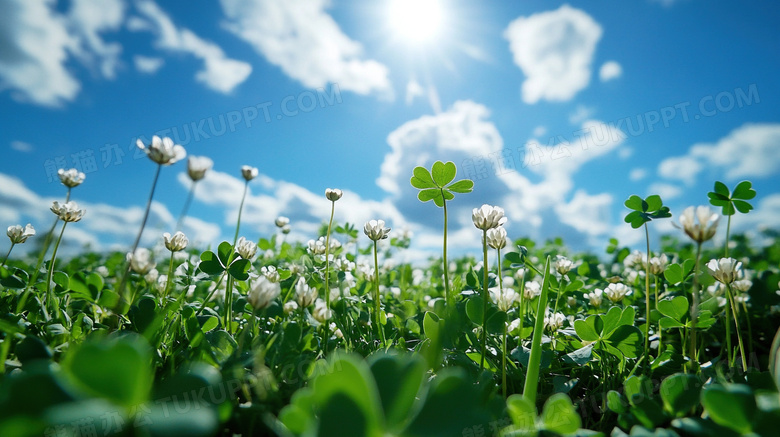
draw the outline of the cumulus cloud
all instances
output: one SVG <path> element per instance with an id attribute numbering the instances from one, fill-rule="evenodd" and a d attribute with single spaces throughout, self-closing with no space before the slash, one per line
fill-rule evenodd
<path id="1" fill-rule="evenodd" d="M 648 194 L 656 194 L 660 196 L 664 201 L 668 201 L 679 197 L 683 192 L 679 186 L 671 184 L 659 182 L 650 185 L 648 189 Z"/>
<path id="2" fill-rule="evenodd" d="M 642 168 L 633 168 L 629 174 L 629 179 L 634 182 L 639 181 L 643 179 L 647 176 L 647 170 Z"/>
<path id="3" fill-rule="evenodd" d="M 780 150 L 777 146 L 780 142 L 780 123 L 747 123 L 731 131 L 728 135 L 714 143 L 702 143 L 694 144 L 686 155 L 668 158 L 660 163 L 658 169 L 659 175 L 668 179 L 681 180 L 687 184 L 693 184 L 697 176 L 706 165 L 724 172 L 725 178 L 731 180 L 748 177 L 767 177 L 776 176 L 780 171 Z"/>
<path id="4" fill-rule="evenodd" d="M 591 73 L 591 65 L 596 46 L 601 37 L 602 27 L 586 13 L 565 4 L 556 10 L 534 14 L 530 16 L 517 18 L 510 23 L 504 34 L 509 43 L 515 62 L 527 77 L 522 86 L 522 96 L 525 103 L 533 104 L 543 99 L 550 101 L 568 101 L 589 84 Z"/>
<path id="5" fill-rule="evenodd" d="M 74 99 L 80 90 L 80 84 L 64 65 L 68 57 L 68 50 L 76 45 L 76 40 L 68 34 L 66 19 L 53 10 L 55 0 L 7 0 L 0 3 L 0 90 L 9 89 L 13 90 L 11 95 L 15 100 L 53 107 L 59 106 Z"/>
<path id="6" fill-rule="evenodd" d="M 154 57 L 150 57 L 139 55 L 133 57 L 134 64 L 136 69 L 142 73 L 153 74 L 163 66 L 164 62 L 163 58 Z"/>
<path id="7" fill-rule="evenodd" d="M 392 96 L 388 67 L 376 61 L 364 59 L 361 45 L 347 36 L 332 17 L 326 11 L 329 2 L 325 0 L 289 0 L 285 1 L 261 0 L 220 0 L 226 18 L 224 27 L 247 42 L 271 63 L 281 68 L 286 75 L 311 88 L 324 87 L 329 83 L 337 83 L 342 90 L 348 90 L 362 95 L 375 94 L 385 97 Z"/>
<path id="8" fill-rule="evenodd" d="M 577 190 L 572 199 L 568 202 L 558 204 L 555 209 L 562 222 L 589 236 L 598 236 L 607 234 L 610 230 L 611 212 L 611 207 L 613 203 L 613 196 L 607 193 L 603 193 L 595 195 L 589 195 L 583 190 Z"/>
<path id="9" fill-rule="evenodd" d="M 11 149 L 12 149 L 19 152 L 28 153 L 32 152 L 35 148 L 30 144 L 26 142 L 20 141 L 12 141 L 10 144 Z"/>
<path id="10" fill-rule="evenodd" d="M 605 82 L 622 77 L 622 67 L 618 62 L 614 61 L 607 61 L 600 67 L 599 72 L 599 77 L 601 82 Z"/>
<path id="11" fill-rule="evenodd" d="M 229 93 L 235 88 L 246 80 L 252 70 L 251 65 L 245 62 L 229 58 L 219 46 L 212 42 L 203 39 L 187 28 L 177 27 L 169 16 L 154 2 L 150 0 L 138 0 L 135 8 L 141 13 L 140 17 L 135 17 L 127 24 L 130 29 L 136 31 L 148 31 L 154 33 L 157 37 L 155 44 L 159 49 L 190 54 L 203 62 L 203 68 L 195 74 L 196 80 L 211 89 L 223 93 Z"/>

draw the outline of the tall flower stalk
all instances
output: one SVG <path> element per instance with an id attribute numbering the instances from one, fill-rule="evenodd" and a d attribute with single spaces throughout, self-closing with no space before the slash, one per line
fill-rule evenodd
<path id="1" fill-rule="evenodd" d="M 505 247 L 507 243 L 507 232 L 503 227 L 491 228 L 487 233 L 487 241 L 489 246 L 496 250 L 497 260 L 497 277 L 499 289 L 499 295 L 497 299 L 499 310 L 507 312 L 510 306 L 504 296 L 501 261 L 501 249 Z M 502 393 L 505 398 L 507 394 L 506 373 L 507 339 L 507 323 L 506 320 L 503 324 L 502 353 Z"/>
<path id="2" fill-rule="evenodd" d="M 161 138 L 155 135 L 152 140 L 152 143 L 147 147 L 139 138 L 135 145 L 144 152 L 157 166 L 150 193 L 140 228 L 132 247 L 130 253 L 134 253 L 138 247 L 145 227 L 148 219 L 156 187 L 162 167 L 171 165 L 186 157 L 186 151 L 182 146 L 174 144 L 173 140 L 167 137 Z M 130 271 L 130 264 L 128 263 L 117 290 L 118 293 L 121 298 L 126 298 L 124 291 L 128 275 Z M 131 305 L 135 296 L 133 295 L 126 304 Z"/>
<path id="3" fill-rule="evenodd" d="M 325 307 L 327 311 L 330 311 L 330 290 L 329 285 L 330 247 L 330 238 L 335 210 L 335 202 L 339 200 L 343 195 L 342 190 L 338 189 L 327 188 L 325 191 L 325 196 L 331 203 L 331 209 L 326 236 L 325 247 L 325 288 L 324 292 L 325 298 Z M 327 345 L 330 336 L 329 331 L 329 323 L 325 323 L 325 341 Z"/>
<path id="4" fill-rule="evenodd" d="M 174 276 L 174 259 L 175 253 L 186 249 L 189 242 L 186 236 L 182 232 L 178 231 L 172 236 L 168 233 L 164 233 L 163 236 L 165 247 L 171 252 L 168 273 L 165 288 L 162 296 L 163 300 L 169 295 L 172 279 Z"/>
<path id="5" fill-rule="evenodd" d="M 731 287 L 733 282 L 738 279 L 742 265 L 742 263 L 732 258 L 723 258 L 716 260 L 710 260 L 706 265 L 709 272 L 715 279 L 726 287 L 727 305 L 727 311 L 730 305 L 733 318 L 735 324 L 741 358 L 743 366 L 743 370 L 747 370 L 747 363 L 744 346 L 738 319 L 738 311 Z M 735 355 L 729 359 L 729 365 L 733 367 L 735 359 Z M 729 317 L 727 313 L 727 328 L 730 323 Z M 730 344 L 730 334 L 727 333 L 727 340 Z M 727 347 L 730 351 L 730 346 Z"/>
<path id="6" fill-rule="evenodd" d="M 688 337 L 690 342 L 689 347 L 689 358 L 693 364 L 698 358 L 698 351 L 696 331 L 696 325 L 698 318 L 698 310 L 700 302 L 698 275 L 701 256 L 701 248 L 703 243 L 711 239 L 716 234 L 719 216 L 706 206 L 702 206 L 694 207 L 692 206 L 685 209 L 680 217 L 680 225 L 683 230 L 697 245 L 693 274 L 692 295 L 692 301 L 690 310 L 691 322 L 690 331 Z"/>
<path id="7" fill-rule="evenodd" d="M 484 364 L 486 351 L 487 335 L 487 320 L 489 296 L 488 287 L 489 287 L 488 268 L 488 239 L 487 234 L 489 230 L 502 226 L 508 220 L 504 215 L 504 210 L 499 207 L 484 204 L 479 208 L 472 209 L 472 220 L 476 228 L 482 230 L 483 256 L 483 288 L 482 293 L 483 309 L 481 341 L 480 373 L 484 368 Z"/>
<path id="8" fill-rule="evenodd" d="M 187 162 L 188 166 L 187 173 L 192 183 L 186 200 L 183 207 L 176 225 L 176 231 L 180 231 L 192 201 L 197 184 L 197 182 L 204 178 L 206 174 L 213 166 L 213 162 L 210 158 L 203 156 L 190 156 Z"/>
<path id="9" fill-rule="evenodd" d="M 63 223 L 61 231 L 55 244 L 53 253 L 49 268 L 49 272 L 47 280 L 46 296 L 44 306 L 44 308 L 49 308 L 52 302 L 52 288 L 51 284 L 53 279 L 53 275 L 58 249 L 64 233 L 65 228 L 68 223 L 80 221 L 84 215 L 86 211 L 79 208 L 76 202 L 68 202 L 64 204 L 54 201 L 51 210 Z"/>
<path id="10" fill-rule="evenodd" d="M 385 222 L 382 220 L 371 220 L 365 223 L 364 228 L 364 233 L 373 243 L 374 271 L 374 307 L 373 311 L 375 328 L 383 346 L 387 344 L 381 322 L 381 310 L 380 303 L 379 280 L 378 254 L 377 246 L 379 240 L 386 239 L 391 229 L 385 227 Z"/>

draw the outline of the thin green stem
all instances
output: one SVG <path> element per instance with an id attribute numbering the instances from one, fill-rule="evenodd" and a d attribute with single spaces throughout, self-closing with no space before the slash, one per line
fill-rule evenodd
<path id="1" fill-rule="evenodd" d="M 484 368 L 484 364 L 486 352 L 487 332 L 487 311 L 489 302 L 488 285 L 489 280 L 488 275 L 488 255 L 486 235 L 487 230 L 483 230 L 483 237 L 482 241 L 483 245 L 483 289 L 482 298 L 483 314 L 481 338 L 481 348 L 480 369 L 480 373 Z"/>
<path id="2" fill-rule="evenodd" d="M 503 328 L 502 357 L 502 392 L 505 399 L 507 395 L 506 372 L 507 339 L 507 323 L 505 320 Z M 497 248 L 497 273 L 499 289 L 499 302 L 504 302 L 503 285 L 502 281 L 501 254 L 500 248 Z"/>
<path id="3" fill-rule="evenodd" d="M 730 231 L 730 227 L 731 219 L 732 215 L 729 215 L 727 221 L 726 235 L 725 246 L 725 257 L 729 257 L 729 245 Z"/>
<path id="4" fill-rule="evenodd" d="M 331 201 L 331 212 L 326 237 L 326 244 L 325 261 L 326 265 L 325 274 L 325 291 L 324 289 L 326 309 L 329 313 L 330 307 L 330 299 L 329 276 L 329 264 L 330 260 L 329 253 L 330 244 L 329 243 L 334 215 L 335 209 L 335 201 Z M 326 350 L 330 335 L 329 330 L 329 323 L 325 323 L 325 338 Z"/>
<path id="5" fill-rule="evenodd" d="M 698 276 L 701 253 L 701 242 L 697 242 L 697 247 L 694 270 L 693 273 L 692 296 L 692 300 L 690 312 L 691 320 L 690 335 L 688 336 L 690 341 L 689 350 L 689 358 L 691 366 L 693 366 L 693 361 L 697 359 L 697 344 L 696 325 L 698 317 L 698 308 L 700 299 L 698 285 Z"/>
<path id="6" fill-rule="evenodd" d="M 148 220 L 152 202 L 161 171 L 162 164 L 158 164 L 153 181 L 145 212 L 138 235 L 135 240 L 131 250 L 131 256 L 134 256 L 137 249 L 140 243 L 144 229 Z M 123 275 L 118 288 L 117 287 L 117 292 L 121 299 L 117 304 L 121 306 L 121 300 L 125 298 L 124 291 L 126 283 L 131 267 L 131 263 L 128 261 Z M 134 295 L 127 304 L 131 304 L 134 299 Z"/>
<path id="7" fill-rule="evenodd" d="M 520 336 L 519 334 L 520 342 L 522 346 L 522 340 L 524 325 L 525 306 L 526 306 L 525 298 L 524 294 L 525 286 L 525 282 L 524 278 L 520 281 L 519 310 L 519 324 Z"/>
<path id="8" fill-rule="evenodd" d="M 52 301 L 52 290 L 51 283 L 53 279 L 53 273 L 55 265 L 58 248 L 60 244 L 67 222 L 63 222 L 63 225 L 60 233 L 55 245 L 51 261 L 50 260 L 49 272 L 46 285 L 47 287 L 46 298 L 44 308 L 48 309 Z"/>
<path id="9" fill-rule="evenodd" d="M 249 181 L 245 181 L 245 185 L 239 209 L 236 228 L 233 243 L 233 253 L 235 253 L 235 246 L 238 239 L 240 228 L 242 213 L 248 188 Z"/>
<path id="10" fill-rule="evenodd" d="M 739 348 L 743 366 L 743 371 L 747 371 L 747 363 L 744 346 L 741 334 L 738 318 L 738 314 L 736 305 L 735 298 L 732 294 L 730 284 L 726 284 L 729 303 L 732 307 L 738 341 Z"/>
<path id="11" fill-rule="evenodd" d="M 747 306 L 745 301 L 743 299 L 742 304 L 742 308 L 744 309 L 747 327 L 748 329 L 748 349 L 752 355 L 753 349 L 753 343 L 752 328 Z"/>
<path id="12" fill-rule="evenodd" d="M 36 267 L 29 284 L 34 285 L 36 281 L 40 271 L 42 265 L 44 261 L 45 255 L 48 251 L 57 224 L 59 220 L 59 216 L 55 216 L 54 221 L 49 231 L 46 235 L 43 246 L 37 260 Z M 69 202 L 70 197 L 71 193 L 71 188 L 67 189 L 65 203 Z"/>
<path id="13" fill-rule="evenodd" d="M 171 252 L 167 277 L 166 285 L 162 298 L 163 304 L 169 293 L 170 287 L 172 280 L 173 276 L 174 269 L 173 271 L 174 257 L 174 252 Z"/>
<path id="14" fill-rule="evenodd" d="M 645 315 L 646 321 L 645 328 L 645 340 L 644 344 L 645 354 L 649 363 L 649 345 L 650 319 L 650 303 L 649 282 L 650 252 L 649 231 L 646 221 L 644 225 L 646 236 L 646 247 L 647 249 L 645 267 L 645 289 L 646 311 Z"/>
<path id="15" fill-rule="evenodd" d="M 225 325 L 229 333 L 232 333 L 232 304 L 233 278 L 226 269 L 227 281 L 225 295 Z M 249 181 L 245 181 L 245 185 L 238 213 L 236 229 L 230 255 L 226 267 L 229 268 L 237 253 L 235 249 L 239 234 L 244 203 L 247 194 Z"/>
<path id="16" fill-rule="evenodd" d="M 374 275 L 375 286 L 374 307 L 374 315 L 376 328 L 378 336 L 381 340 L 383 347 L 386 345 L 385 335 L 380 322 L 381 321 L 380 310 L 381 312 L 380 304 L 379 281 L 378 256 L 377 255 L 377 242 L 378 241 L 374 240 L 374 246 L 373 251 L 375 268 Z"/>
<path id="17" fill-rule="evenodd" d="M 448 271 L 449 267 L 447 259 L 447 250 L 448 218 L 446 201 L 443 197 L 444 222 L 443 243 L 443 268 L 445 291 L 445 298 L 448 308 L 451 309 L 453 308 L 453 297 L 451 294 L 449 284 Z M 443 196 L 443 189 L 442 194 Z"/>
<path id="18" fill-rule="evenodd" d="M 727 299 L 725 311 L 726 337 L 726 342 L 727 360 L 730 367 L 733 367 L 735 357 L 733 353 L 731 341 L 731 328 L 730 324 L 731 320 L 731 310 L 730 299 L 726 291 Z"/>
<path id="19" fill-rule="evenodd" d="M 2 263 L 0 263 L 0 266 L 5 266 L 6 263 L 14 246 L 15 246 L 15 243 L 12 243 Z"/>
<path id="20" fill-rule="evenodd" d="M 198 181 L 193 181 L 181 212 L 175 229 L 177 231 L 181 230 L 183 223 L 184 219 L 186 216 L 189 208 L 193 199 L 195 190 Z"/>

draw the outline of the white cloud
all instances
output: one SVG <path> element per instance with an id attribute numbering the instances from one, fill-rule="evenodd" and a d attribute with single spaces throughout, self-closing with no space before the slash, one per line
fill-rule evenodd
<path id="1" fill-rule="evenodd" d="M 253 69 L 251 65 L 245 62 L 233 59 L 227 57 L 222 49 L 216 44 L 201 38 L 189 29 L 176 27 L 171 18 L 154 2 L 150 0 L 140 0 L 136 2 L 136 7 L 143 17 L 135 17 L 127 24 L 130 29 L 136 31 L 149 31 L 155 33 L 157 37 L 155 44 L 160 49 L 176 52 L 188 53 L 203 61 L 203 69 L 197 72 L 195 78 L 209 88 L 222 93 L 229 93 L 236 87 L 245 81 Z"/>
<path id="2" fill-rule="evenodd" d="M 104 41 L 100 34 L 106 32 L 115 32 L 119 30 L 124 19 L 125 5 L 122 0 L 103 0 L 98 4 L 90 0 L 74 0 L 68 15 L 70 32 L 79 37 L 79 44 L 74 53 L 87 64 L 91 64 L 94 58 L 99 58 L 99 67 L 102 75 L 106 78 L 111 79 L 115 78 L 117 69 L 120 63 L 119 57 L 123 47 L 117 42 L 108 43 Z"/>
<path id="3" fill-rule="evenodd" d="M 703 168 L 702 164 L 696 159 L 687 155 L 685 156 L 667 158 L 659 164 L 658 170 L 658 174 L 666 179 L 679 180 L 690 186 L 693 184 L 698 174 Z"/>
<path id="4" fill-rule="evenodd" d="M 663 177 L 674 180 L 681 180 L 690 185 L 694 183 L 698 174 L 707 166 L 713 167 L 724 172 L 726 180 L 735 180 L 748 177 L 755 177 L 762 178 L 776 176 L 780 171 L 780 135 L 780 123 L 746 123 L 730 132 L 726 137 L 722 138 L 715 143 L 702 143 L 694 144 L 686 155 L 668 158 L 659 164 L 658 173 Z"/>
<path id="5" fill-rule="evenodd" d="M 623 160 L 625 160 L 632 156 L 634 151 L 633 148 L 632 148 L 628 146 L 624 146 L 619 149 L 618 153 L 618 157 Z"/>
<path id="6" fill-rule="evenodd" d="M 556 213 L 562 222 L 571 226 L 575 229 L 589 236 L 598 236 L 603 235 L 609 232 L 610 228 L 609 224 L 611 220 L 611 208 L 613 201 L 613 196 L 607 193 L 603 193 L 596 195 L 589 195 L 583 190 L 577 190 L 573 198 L 568 203 L 560 203 L 555 208 Z"/>
<path id="7" fill-rule="evenodd" d="M 780 123 L 747 123 L 732 131 L 725 137 L 713 144 L 695 144 L 690 150 L 690 156 L 709 164 L 724 169 L 726 178 L 732 180 L 745 177 L 763 177 L 776 176 L 780 171 Z"/>
<path id="8" fill-rule="evenodd" d="M 648 189 L 648 194 L 656 194 L 660 196 L 665 202 L 679 197 L 683 192 L 679 186 L 671 184 L 658 182 L 651 184 Z"/>
<path id="9" fill-rule="evenodd" d="M 618 62 L 614 61 L 606 61 L 600 68 L 599 73 L 599 77 L 601 82 L 605 82 L 622 77 L 622 67 Z"/>
<path id="10" fill-rule="evenodd" d="M 12 149 L 19 152 L 28 153 L 32 152 L 35 148 L 30 144 L 26 142 L 20 141 L 12 141 L 10 144 L 11 149 Z"/>
<path id="11" fill-rule="evenodd" d="M 532 105 L 542 99 L 553 101 L 567 101 L 587 86 L 590 80 L 592 58 L 602 33 L 601 26 L 587 13 L 564 4 L 559 9 L 518 18 L 511 22 L 504 34 L 509 41 L 514 60 L 526 76 L 522 86 L 523 101 Z"/>
<path id="12" fill-rule="evenodd" d="M 86 213 L 81 221 L 68 226 L 64 241 L 71 250 L 76 250 L 85 245 L 89 245 L 92 250 L 128 250 L 136 236 L 145 210 L 141 206 L 119 207 L 102 203 L 78 202 L 80 208 L 86 209 Z M 62 198 L 43 197 L 30 190 L 22 181 L 15 177 L 0 173 L 0 203 L 9 207 L 0 209 L 0 222 L 11 224 L 31 222 L 38 232 L 37 238 L 43 235 L 53 223 L 54 216 L 49 209 L 54 200 L 62 201 Z M 148 247 L 160 242 L 163 232 L 170 232 L 173 228 L 176 220 L 165 206 L 155 201 L 152 205 L 149 219 L 141 243 Z M 184 222 L 183 228 L 193 245 L 205 245 L 214 243 L 221 234 L 220 226 L 189 216 Z"/>
<path id="13" fill-rule="evenodd" d="M 142 73 L 153 74 L 163 66 L 164 62 L 163 58 L 154 57 L 150 57 L 139 55 L 133 57 L 134 64 L 136 69 Z"/>
<path id="14" fill-rule="evenodd" d="M 52 107 L 56 107 L 74 99 L 80 90 L 80 84 L 64 65 L 68 57 L 68 50 L 74 47 L 75 39 L 68 34 L 65 19 L 54 11 L 55 0 L 7 0 L 0 2 L 0 90 L 12 89 L 12 97 L 16 100 Z"/>
<path id="15" fill-rule="evenodd" d="M 647 170 L 642 168 L 636 168 L 632 169 L 629 175 L 629 179 L 634 182 L 639 181 L 643 179 L 647 176 Z"/>
<path id="16" fill-rule="evenodd" d="M 532 133 L 532 137 L 538 138 L 544 135 L 548 132 L 547 128 L 544 126 L 540 125 L 540 126 L 535 127 Z"/>
<path id="17" fill-rule="evenodd" d="M 286 75 L 311 88 L 324 87 L 329 83 L 337 83 L 341 89 L 364 95 L 375 93 L 385 97 L 392 97 L 392 91 L 386 66 L 374 60 L 363 60 L 361 45 L 347 36 L 326 9 L 329 4 L 328 0 L 290 0 L 284 1 L 262 0 L 220 0 L 226 18 L 224 27 L 248 43 L 271 63 L 281 68 Z"/>
<path id="18" fill-rule="evenodd" d="M 424 89 L 415 79 L 411 79 L 407 84 L 406 88 L 406 92 L 405 101 L 407 106 L 411 105 L 416 97 L 424 96 Z"/>

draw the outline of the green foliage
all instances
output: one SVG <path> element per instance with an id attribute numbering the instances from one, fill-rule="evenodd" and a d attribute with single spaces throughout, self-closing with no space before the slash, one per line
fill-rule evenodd
<path id="1" fill-rule="evenodd" d="M 581 425 L 581 420 L 570 399 L 567 395 L 559 393 L 550 397 L 545 403 L 541 415 L 537 416 L 537 411 L 534 403 L 519 395 L 511 395 L 507 400 L 507 411 L 514 424 L 502 430 L 502 435 L 507 436 L 521 435 L 526 436 L 535 436 L 540 431 L 548 431 L 560 435 L 576 435 Z"/>
<path id="2" fill-rule="evenodd" d="M 596 349 L 600 348 L 619 358 L 636 358 L 641 352 L 641 346 L 643 339 L 642 333 L 634 324 L 635 310 L 630 306 L 622 310 L 618 307 L 612 307 L 605 315 L 592 315 L 583 320 L 576 320 L 574 324 L 575 331 L 580 338 L 585 341 L 593 342 Z"/>
<path id="3" fill-rule="evenodd" d="M 636 195 L 632 195 L 625 201 L 624 205 L 633 211 L 625 216 L 624 221 L 630 224 L 635 229 L 654 219 L 666 218 L 671 217 L 670 209 L 664 205 L 659 195 L 651 195 L 644 199 Z"/>
<path id="4" fill-rule="evenodd" d="M 714 185 L 714 191 L 708 193 L 709 201 L 713 206 L 722 208 L 723 215 L 728 216 L 734 215 L 738 211 L 745 214 L 753 209 L 753 205 L 746 201 L 755 198 L 756 192 L 752 187 L 751 181 L 742 181 L 737 184 L 732 193 L 724 183 L 716 181 Z"/>
<path id="5" fill-rule="evenodd" d="M 454 193 L 470 193 L 473 188 L 473 181 L 468 179 L 464 179 L 453 182 L 457 173 L 456 165 L 452 162 L 447 162 L 435 161 L 430 172 L 425 167 L 418 167 L 414 168 L 412 177 L 410 181 L 412 186 L 420 190 L 418 194 L 418 199 L 423 202 L 427 202 L 431 200 L 439 207 L 443 207 L 445 201 L 454 199 Z"/>

